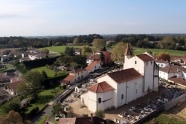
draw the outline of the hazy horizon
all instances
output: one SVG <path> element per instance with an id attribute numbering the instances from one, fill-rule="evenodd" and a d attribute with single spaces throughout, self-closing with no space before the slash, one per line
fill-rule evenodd
<path id="1" fill-rule="evenodd" d="M 129 1 L 123 0 L 101 0 L 103 1 L 96 0 L 92 1 L 82 0 L 80 1 L 70 0 L 15 0 L 0 1 L 0 37 L 17 36 L 50 36 L 73 35 L 102 34 L 106 35 L 109 34 L 186 34 L 186 11 L 185 4 L 186 6 L 186 1 L 182 0 L 172 1 L 174 0 L 166 0 L 162 1 L 158 0 L 141 0 L 143 1 L 133 0 Z"/>

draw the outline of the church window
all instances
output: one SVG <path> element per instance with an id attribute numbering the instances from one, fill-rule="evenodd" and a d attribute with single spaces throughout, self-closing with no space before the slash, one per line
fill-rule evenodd
<path id="1" fill-rule="evenodd" d="M 135 64 L 137 64 L 137 61 L 135 61 Z"/>
<path id="2" fill-rule="evenodd" d="M 98 98 L 98 103 L 101 103 L 101 98 Z"/>
<path id="3" fill-rule="evenodd" d="M 123 93 L 121 96 L 121 99 L 123 99 Z"/>

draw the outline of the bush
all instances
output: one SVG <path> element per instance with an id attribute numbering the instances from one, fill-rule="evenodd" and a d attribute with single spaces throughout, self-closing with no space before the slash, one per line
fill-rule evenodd
<path id="1" fill-rule="evenodd" d="M 103 119 L 105 116 L 103 111 L 101 110 L 97 111 L 95 113 L 96 116 Z"/>
<path id="2" fill-rule="evenodd" d="M 37 106 L 35 107 L 31 110 L 29 114 L 32 115 L 36 114 L 39 110 L 39 107 Z"/>
<path id="3" fill-rule="evenodd" d="M 63 85 L 62 88 L 65 89 L 66 89 L 66 85 Z"/>

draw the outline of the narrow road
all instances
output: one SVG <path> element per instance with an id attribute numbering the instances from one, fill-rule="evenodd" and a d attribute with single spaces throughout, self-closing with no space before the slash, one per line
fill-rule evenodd
<path id="1" fill-rule="evenodd" d="M 71 86 L 71 89 L 68 88 L 58 96 L 52 100 L 52 101 L 48 103 L 48 107 L 47 107 L 40 113 L 33 118 L 35 119 L 32 119 L 32 124 L 36 124 L 36 122 L 40 120 L 42 117 L 42 116 L 47 114 L 48 115 L 47 120 L 48 123 L 49 121 L 49 124 L 53 124 L 52 122 L 54 117 L 53 116 L 51 110 L 52 112 L 52 107 L 53 103 L 54 103 L 67 95 L 68 91 L 74 90 L 74 88 L 82 82 L 85 81 L 89 81 L 87 80 L 91 77 L 88 76 L 88 77 L 78 82 Z M 95 71 L 97 72 L 91 73 L 94 74 L 101 73 L 101 72 L 110 70 L 112 68 L 108 67 L 106 68 L 105 68 L 101 70 Z"/>

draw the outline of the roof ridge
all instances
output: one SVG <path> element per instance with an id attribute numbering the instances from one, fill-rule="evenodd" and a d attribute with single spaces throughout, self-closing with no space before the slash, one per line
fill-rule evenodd
<path id="1" fill-rule="evenodd" d="M 99 85 L 102 91 L 104 92 L 104 91 L 101 84 L 103 83 L 102 81 Z"/>

